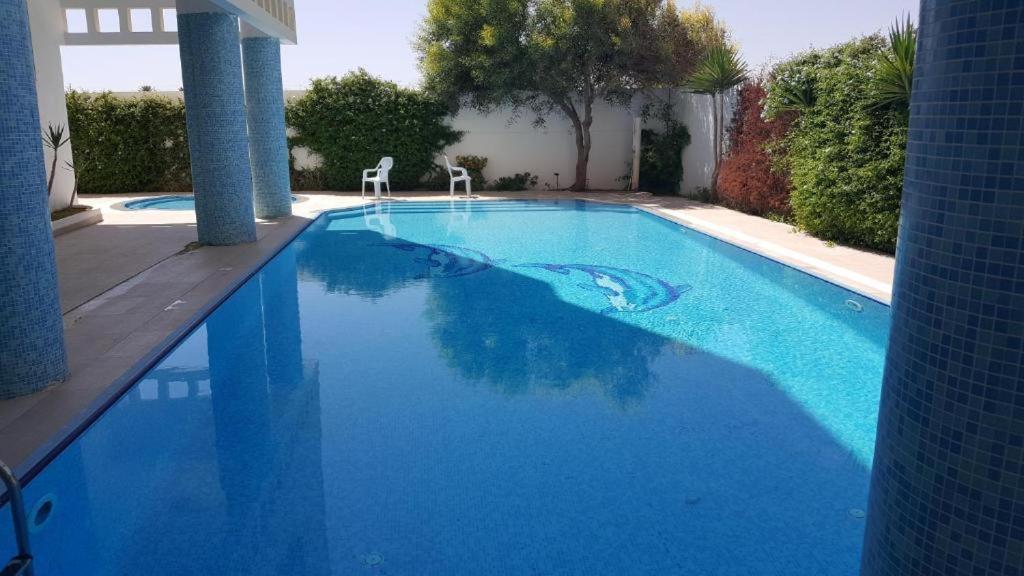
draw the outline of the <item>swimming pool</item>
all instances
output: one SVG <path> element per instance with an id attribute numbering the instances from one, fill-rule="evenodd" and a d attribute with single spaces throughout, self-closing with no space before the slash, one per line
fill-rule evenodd
<path id="1" fill-rule="evenodd" d="M 195 200 L 193 196 L 189 195 L 173 195 L 141 199 L 130 201 L 124 203 L 124 208 L 128 210 L 162 210 L 185 211 L 195 211 Z M 299 200 L 298 196 L 291 195 L 293 204 Z"/>
<path id="2" fill-rule="evenodd" d="M 25 490 L 29 509 L 52 506 L 49 516 L 32 534 L 40 575 L 163 574 L 327 575 L 332 574 L 857 574 L 889 308 L 793 269 L 630 207 L 568 201 L 401 202 L 324 214 L 227 300 L 34 479 Z M 8 522 L 1 523 L 0 542 L 13 554 Z"/>

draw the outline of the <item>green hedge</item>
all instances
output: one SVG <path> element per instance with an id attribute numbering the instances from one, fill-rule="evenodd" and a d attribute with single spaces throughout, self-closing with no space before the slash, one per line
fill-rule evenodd
<path id="1" fill-rule="evenodd" d="M 308 148 L 322 157 L 323 181 L 328 188 L 338 190 L 359 189 L 362 170 L 374 167 L 382 156 L 392 156 L 396 165 L 389 175 L 392 188 L 407 189 L 415 187 L 435 167 L 434 158 L 446 147 L 458 141 L 462 135 L 446 125 L 448 110 L 445 105 L 420 91 L 400 87 L 396 84 L 378 79 L 361 70 L 340 78 L 330 77 L 313 80 L 311 88 L 304 96 L 288 104 L 286 114 L 289 126 L 296 132 L 290 144 Z"/>
<path id="2" fill-rule="evenodd" d="M 120 98 L 107 93 L 93 94 L 71 91 L 66 96 L 75 165 L 80 192 L 101 194 L 133 192 L 191 191 L 190 165 L 183 103 L 179 100 L 149 95 L 144 97 Z"/>
<path id="3" fill-rule="evenodd" d="M 685 125 L 672 121 L 667 121 L 663 132 L 645 129 L 641 133 L 640 176 L 639 189 L 658 195 L 674 195 L 678 193 L 684 170 L 682 158 L 684 149 L 691 143 L 691 136 Z"/>
<path id="4" fill-rule="evenodd" d="M 773 70 L 766 106 L 769 114 L 795 109 L 800 114 L 785 138 L 786 155 L 780 167 L 788 172 L 792 181 L 791 202 L 796 223 L 801 228 L 823 239 L 894 252 L 898 225 L 909 117 L 905 107 L 893 106 L 880 108 L 876 106 L 871 81 L 887 41 L 877 35 L 842 44 L 830 49 L 805 53 L 780 64 Z"/>

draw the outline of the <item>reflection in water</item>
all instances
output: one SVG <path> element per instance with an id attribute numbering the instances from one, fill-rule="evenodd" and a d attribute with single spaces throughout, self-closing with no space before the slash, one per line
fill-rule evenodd
<path id="1" fill-rule="evenodd" d="M 621 406 L 639 402 L 654 379 L 650 364 L 667 347 L 663 338 L 600 314 L 586 313 L 562 301 L 546 283 L 501 269 L 493 269 L 486 273 L 449 281 L 436 281 L 431 284 L 429 305 L 425 313 L 432 325 L 431 334 L 445 361 L 467 379 L 483 381 L 506 394 L 520 394 L 544 389 L 564 390 L 582 387 L 598 389 Z"/>
<path id="2" fill-rule="evenodd" d="M 665 349 L 679 350 L 678 344 L 667 348 L 664 338 L 597 314 L 565 314 L 574 309 L 562 302 L 547 283 L 496 267 L 489 257 L 476 251 L 385 240 L 379 233 L 368 231 L 333 231 L 317 235 L 315 245 L 307 244 L 299 252 L 298 260 L 301 274 L 320 280 L 330 292 L 380 297 L 418 281 L 429 283 L 429 305 L 424 313 L 432 325 L 431 333 L 441 356 L 466 379 L 483 381 L 506 394 L 518 394 L 542 390 L 565 390 L 583 387 L 597 389 L 622 406 L 638 402 L 654 379 L 649 364 Z M 629 296 L 646 306 L 665 305 L 665 299 L 678 299 L 679 289 L 647 276 L 629 281 Z M 658 291 L 662 283 L 669 289 Z"/>
<path id="3" fill-rule="evenodd" d="M 864 504 L 866 471 L 762 372 L 626 322 L 628 311 L 607 313 L 570 285 L 605 281 L 577 268 L 567 275 L 545 268 L 519 268 L 513 261 L 468 275 L 425 275 L 418 254 L 431 252 L 414 229 L 388 241 L 377 232 L 339 228 L 314 228 L 299 258 L 302 274 L 332 288 L 325 295 L 314 288 L 316 309 L 337 314 L 327 332 L 340 351 L 330 370 L 344 441 L 331 441 L 349 465 L 330 493 L 331 508 L 346 513 L 333 521 L 341 533 L 339 548 L 384 558 L 394 573 L 508 573 L 667 574 L 850 573 L 855 567 L 862 526 L 846 512 Z M 630 277 L 623 268 L 595 271 L 621 287 L 623 297 L 649 309 L 666 298 L 689 297 L 682 289 L 650 275 Z M 337 294 L 365 294 L 370 286 L 377 292 L 373 305 Z M 466 237 L 458 234 L 435 241 L 456 244 Z M 416 246 L 413 250 L 394 249 L 396 241 Z M 365 277 L 340 269 L 358 267 Z"/>
<path id="4" fill-rule="evenodd" d="M 354 231 L 325 234 L 316 237 L 315 246 L 309 244 L 309 239 L 298 239 L 298 264 L 300 273 L 305 278 L 320 281 L 328 292 L 357 295 L 373 299 L 381 298 L 392 290 L 422 278 L 422 266 L 413 266 L 407 253 L 399 250 L 385 249 L 386 239 L 378 233 L 366 231 Z M 373 257 L 366 257 L 372 251 Z"/>
<path id="5" fill-rule="evenodd" d="M 247 558 L 246 564 L 260 566 L 260 571 L 247 574 L 330 574 L 325 531 L 318 372 L 316 364 L 303 364 L 297 283 L 287 280 L 296 276 L 293 252 L 287 250 L 275 261 L 273 277 L 264 276 L 237 292 L 224 306 L 230 306 L 230 312 L 211 316 L 207 323 L 211 388 L 221 490 L 226 501 L 229 530 L 226 543 L 231 554 Z"/>
<path id="6" fill-rule="evenodd" d="M 616 292 L 580 292 L 579 280 L 635 298 L 618 278 L 513 267 L 525 262 L 579 262 L 604 255 L 609 265 L 671 276 L 673 267 L 615 256 L 615 249 L 639 237 L 618 221 L 576 221 L 542 203 L 523 206 L 549 230 L 518 245 L 519 204 L 481 208 L 471 231 L 436 204 L 393 208 L 394 221 L 368 232 L 362 211 L 323 218 L 230 298 L 28 487 L 30 507 L 52 492 L 59 499 L 53 517 L 36 538 L 41 576 L 236 574 L 254 575 L 419 574 L 855 574 L 864 521 L 848 513 L 866 502 L 867 471 L 830 430 L 770 379 L 758 354 L 728 357 L 684 345 L 658 331 L 671 316 L 697 312 L 701 327 L 721 327 L 716 342 L 764 354 L 808 349 L 808 381 L 823 380 L 828 408 L 853 415 L 839 421 L 856 428 L 868 413 L 835 390 L 859 397 L 855 379 L 815 378 L 825 367 L 816 349 L 836 325 L 825 316 L 808 315 L 799 325 L 828 327 L 801 339 L 776 331 L 770 346 L 756 347 L 758 315 L 713 316 L 701 298 L 715 276 L 684 270 L 700 291 L 684 294 L 678 306 L 650 314 L 600 313 Z M 455 274 L 471 265 L 417 246 L 469 245 L 495 257 L 527 257 L 464 276 Z M 790 314 L 801 309 L 781 291 L 758 292 L 756 276 L 740 276 L 744 282 L 722 284 L 713 303 L 740 293 Z M 546 238 L 558 236 L 557 250 L 533 249 Z M 651 245 L 666 246 L 679 239 L 670 233 Z M 0 525 L 0 546 L 10 541 L 9 527 Z M 565 237 L 588 238 L 574 251 Z M 709 254 L 707 268 L 729 265 Z M 695 263 L 702 255 L 684 255 L 671 259 Z M 611 238 L 592 242 L 585 229 Z M 393 247 L 397 243 L 418 243 L 413 251 Z M 417 214 L 413 219 L 394 216 L 402 209 Z M 732 279 L 735 266 L 717 275 Z M 394 224 L 404 235 L 388 238 Z"/>

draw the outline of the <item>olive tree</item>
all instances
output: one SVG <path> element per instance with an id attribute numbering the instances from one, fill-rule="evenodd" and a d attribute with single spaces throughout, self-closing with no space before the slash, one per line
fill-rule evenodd
<path id="1" fill-rule="evenodd" d="M 515 117 L 525 111 L 534 113 L 538 125 L 551 113 L 560 113 L 569 119 L 574 129 L 577 157 L 573 189 L 579 191 L 586 188 L 594 105 L 600 98 L 614 104 L 627 105 L 636 91 L 652 87 L 675 85 L 690 72 L 694 60 L 692 46 L 673 3 L 660 0 L 428 0 L 428 12 L 417 41 L 425 89 L 445 99 L 455 111 L 461 105 L 487 112 L 504 105 L 511 108 Z"/>

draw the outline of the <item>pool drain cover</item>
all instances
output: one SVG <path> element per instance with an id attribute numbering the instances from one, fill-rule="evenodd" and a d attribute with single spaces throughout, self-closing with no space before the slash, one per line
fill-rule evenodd
<path id="1" fill-rule="evenodd" d="M 376 553 L 372 553 L 365 556 L 364 559 L 365 564 L 369 566 L 377 566 L 383 563 L 383 556 Z"/>
<path id="2" fill-rule="evenodd" d="M 849 515 L 853 518 L 858 519 L 862 519 L 866 517 L 866 512 L 861 509 L 854 508 L 849 510 Z"/>

